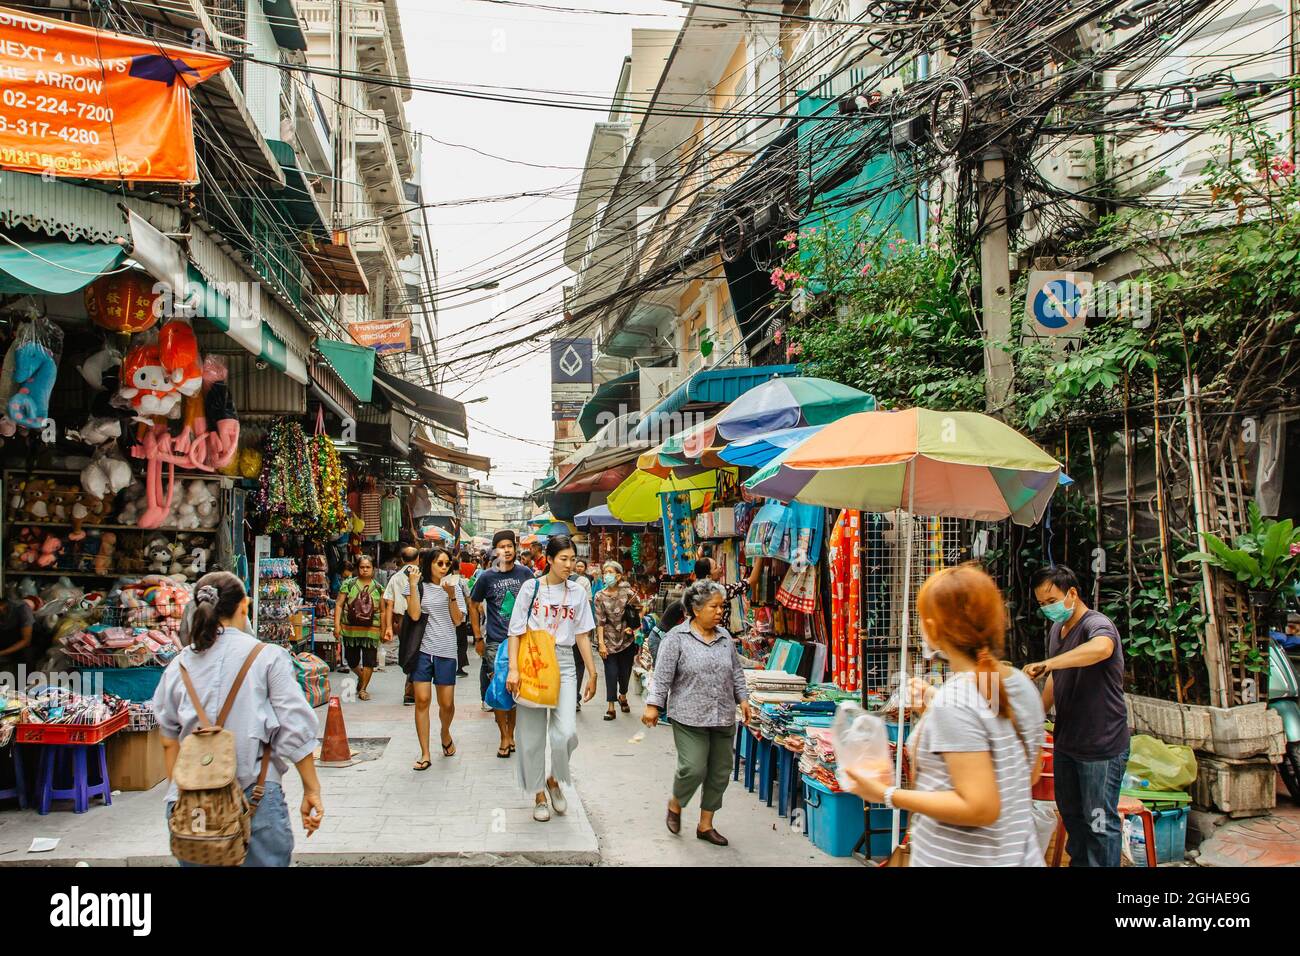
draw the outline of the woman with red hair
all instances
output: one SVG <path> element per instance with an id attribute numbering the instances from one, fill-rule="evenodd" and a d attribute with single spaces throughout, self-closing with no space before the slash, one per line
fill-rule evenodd
<path id="1" fill-rule="evenodd" d="M 1002 595 L 990 576 L 976 564 L 970 563 L 938 571 L 922 585 L 916 601 L 925 655 L 945 657 L 952 676 L 937 690 L 915 677 L 911 683 L 913 720 L 921 713 L 907 744 L 915 775 L 913 789 L 895 788 L 891 777 L 845 768 L 859 797 L 911 813 L 909 832 L 911 866 L 1043 866 L 1044 861 L 1031 814 L 1031 787 L 1038 774 L 1044 736 L 1044 713 L 1036 686 L 1021 672 L 1000 662 L 1008 619 Z"/>

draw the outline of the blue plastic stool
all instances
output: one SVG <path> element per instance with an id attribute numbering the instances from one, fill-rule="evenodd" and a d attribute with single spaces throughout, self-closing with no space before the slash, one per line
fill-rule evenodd
<path id="1" fill-rule="evenodd" d="M 20 809 L 28 809 L 27 786 L 18 744 L 15 740 L 11 745 L 13 756 L 15 783 L 13 788 L 0 789 L 0 800 L 16 799 Z"/>
<path id="2" fill-rule="evenodd" d="M 759 757 L 759 750 L 761 746 L 761 742 L 747 727 L 746 732 L 746 747 L 744 777 L 745 787 L 748 792 L 753 793 L 756 787 L 756 774 Z"/>
<path id="3" fill-rule="evenodd" d="M 52 800 L 72 799 L 75 813 L 87 812 L 91 798 L 101 797 L 106 807 L 111 805 L 111 788 L 109 783 L 105 749 L 103 743 L 89 745 L 46 745 L 42 747 L 38 773 L 39 786 L 37 811 L 42 815 L 48 814 Z M 96 750 L 98 769 L 98 782 L 90 783 L 88 751 Z M 68 786 L 61 785 L 66 779 Z"/>
<path id="4" fill-rule="evenodd" d="M 768 807 L 772 806 L 772 791 L 776 776 L 777 747 L 771 741 L 763 740 L 760 744 L 759 758 L 758 760 L 760 796 Z"/>
<path id="5" fill-rule="evenodd" d="M 788 818 L 792 813 L 794 798 L 794 789 L 797 778 L 795 771 L 796 763 L 796 757 L 794 753 L 785 747 L 780 747 L 777 755 L 778 761 L 778 812 L 780 816 Z"/>
<path id="6" fill-rule="evenodd" d="M 735 743 L 734 747 L 733 766 L 733 781 L 738 781 L 740 778 L 740 768 L 742 760 L 745 756 L 746 744 L 749 734 L 747 726 L 742 723 L 738 723 Z"/>

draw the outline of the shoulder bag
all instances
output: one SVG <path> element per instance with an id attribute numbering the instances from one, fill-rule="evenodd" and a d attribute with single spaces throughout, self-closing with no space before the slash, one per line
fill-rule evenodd
<path id="1" fill-rule="evenodd" d="M 533 599 L 525 622 L 528 628 L 519 638 L 518 655 L 518 665 L 520 684 L 517 699 L 519 703 L 540 707 L 554 707 L 558 704 L 560 675 L 554 636 L 549 631 L 531 628 L 531 620 L 537 605 L 541 582 L 539 578 L 535 584 Z"/>

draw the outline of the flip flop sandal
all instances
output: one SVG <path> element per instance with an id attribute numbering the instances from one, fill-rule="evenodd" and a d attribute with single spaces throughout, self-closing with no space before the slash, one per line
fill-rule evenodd
<path id="1" fill-rule="evenodd" d="M 607 711 L 603 716 L 603 720 L 608 721 L 612 721 L 616 719 L 616 714 L 612 711 Z"/>
<path id="2" fill-rule="evenodd" d="M 508 759 L 511 753 L 511 748 L 498 748 L 496 755 L 499 758 L 504 759 Z"/>
<path id="3" fill-rule="evenodd" d="M 626 699 L 619 699 L 619 707 L 623 713 L 630 713 L 630 706 Z"/>
<path id="4" fill-rule="evenodd" d="M 431 765 L 431 761 L 427 760 L 418 760 L 412 769 L 417 772 L 427 771 Z"/>
<path id="5" fill-rule="evenodd" d="M 514 753 L 516 752 L 516 745 L 512 743 L 509 747 L 509 753 L 513 754 Z"/>
<path id="6" fill-rule="evenodd" d="M 451 757 L 456 755 L 457 752 L 454 741 L 441 745 L 445 757 Z"/>
<path id="7" fill-rule="evenodd" d="M 367 701 L 371 699 L 370 694 L 366 691 L 359 691 L 357 697 L 358 695 L 358 700 Z"/>

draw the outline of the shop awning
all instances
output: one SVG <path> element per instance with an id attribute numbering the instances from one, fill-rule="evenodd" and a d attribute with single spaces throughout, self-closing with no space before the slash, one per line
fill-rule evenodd
<path id="1" fill-rule="evenodd" d="M 441 461 L 458 464 L 475 471 L 490 472 L 491 462 L 489 458 L 445 446 L 424 437 L 418 435 L 412 437 L 412 443 L 415 448 L 423 452 L 427 457 Z"/>
<path id="2" fill-rule="evenodd" d="M 301 229 L 308 230 L 322 239 L 328 237 L 328 230 L 320 208 L 301 168 L 292 145 L 284 141 L 268 139 L 267 144 L 284 171 L 286 183 L 285 187 L 274 191 L 276 205 L 282 210 L 291 221 Z"/>
<path id="3" fill-rule="evenodd" d="M 454 475 L 426 464 L 419 469 L 420 474 L 440 498 L 454 504 L 458 499 L 458 486 L 462 484 L 471 485 L 477 485 L 477 481 Z"/>
<path id="4" fill-rule="evenodd" d="M 459 436 L 468 437 L 466 412 L 464 404 L 448 398 L 428 389 L 405 381 L 381 368 L 375 368 L 375 382 L 400 405 L 406 406 L 416 414 L 431 419 Z"/>
<path id="5" fill-rule="evenodd" d="M 599 419 L 603 412 L 618 415 L 624 413 L 633 406 L 639 404 L 639 390 L 640 370 L 634 370 L 599 386 L 583 406 L 577 420 L 584 438 L 592 439 L 601 426 Z"/>
<path id="6" fill-rule="evenodd" d="M 791 365 L 779 366 L 735 367 L 706 369 L 696 373 L 675 389 L 645 414 L 633 433 L 633 438 L 649 442 L 656 434 L 660 442 L 691 424 L 673 421 L 672 416 L 692 406 L 712 405 L 726 405 L 751 389 L 775 377 L 798 374 L 797 366 Z"/>
<path id="7" fill-rule="evenodd" d="M 197 289 L 200 293 L 197 314 L 231 337 L 249 352 L 300 384 L 307 385 L 309 380 L 305 361 L 295 353 L 289 351 L 256 310 L 255 302 L 242 303 L 234 302 L 213 285 L 209 283 L 198 269 L 191 265 L 186 268 L 192 290 Z"/>
<path id="8" fill-rule="evenodd" d="M 322 241 L 310 246 L 304 244 L 299 250 L 299 254 L 306 268 L 316 281 L 323 294 L 364 295 L 369 293 L 368 282 L 354 251 L 346 242 L 330 242 Z M 340 238 L 345 238 L 346 234 L 340 234 Z"/>
<path id="9" fill-rule="evenodd" d="M 589 527 L 640 528 L 661 526 L 661 521 L 656 521 L 649 523 L 624 522 L 614 517 L 606 504 L 602 504 L 586 510 L 574 516 L 574 523 L 581 527 Z"/>
<path id="10" fill-rule="evenodd" d="M 366 347 L 324 338 L 316 340 L 315 346 L 322 356 L 357 400 L 364 403 L 372 401 L 376 354 L 373 348 Z"/>
<path id="11" fill-rule="evenodd" d="M 283 49 L 297 51 L 307 51 L 307 42 L 292 0 L 262 0 L 262 6 L 278 45 Z"/>
<path id="12" fill-rule="evenodd" d="M 28 239 L 17 245 L 12 239 L 0 243 L 0 294 L 65 294 L 78 291 L 103 274 L 115 270 L 128 254 L 121 245 L 106 243 L 75 242 L 51 239 Z"/>

